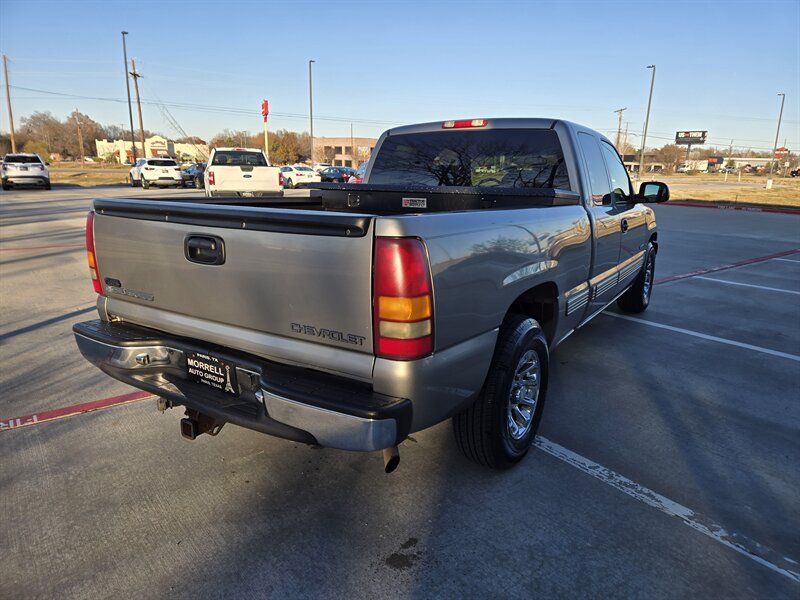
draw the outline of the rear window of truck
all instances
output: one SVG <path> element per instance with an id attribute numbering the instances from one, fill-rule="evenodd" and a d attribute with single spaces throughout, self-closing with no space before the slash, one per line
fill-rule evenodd
<path id="1" fill-rule="evenodd" d="M 217 151 L 212 161 L 212 165 L 219 166 L 269 166 L 263 153 L 258 152 L 236 151 Z"/>
<path id="2" fill-rule="evenodd" d="M 459 186 L 505 188 L 546 188 L 571 189 L 562 149 L 556 132 L 549 129 L 497 129 L 493 130 L 450 130 L 438 132 L 392 135 L 387 137 L 375 155 L 369 184 L 390 184 L 436 186 Z"/>
<path id="3" fill-rule="evenodd" d="M 149 160 L 147 164 L 151 166 L 164 167 L 174 167 L 178 166 L 176 161 L 167 159 L 162 159 L 160 160 Z"/>

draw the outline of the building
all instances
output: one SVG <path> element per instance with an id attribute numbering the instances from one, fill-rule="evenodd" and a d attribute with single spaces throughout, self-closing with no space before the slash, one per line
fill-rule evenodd
<path id="1" fill-rule="evenodd" d="M 203 140 L 197 139 L 197 143 L 176 143 L 157 135 L 145 139 L 144 153 L 141 142 L 137 141 L 135 146 L 137 158 L 167 156 L 182 160 L 206 161 L 209 155 L 209 147 Z M 95 140 L 97 156 L 101 158 L 111 157 L 115 162 L 133 162 L 132 143 L 126 140 Z"/>
<path id="2" fill-rule="evenodd" d="M 349 137 L 323 137 L 314 139 L 314 163 L 330 163 L 335 166 L 344 166 L 356 168 L 361 164 L 369 159 L 377 141 L 375 138 Z"/>
<path id="3" fill-rule="evenodd" d="M 654 172 L 659 173 L 664 171 L 664 164 L 656 160 L 656 154 L 644 154 L 644 164 L 645 172 Z M 627 154 L 622 156 L 623 163 L 626 169 L 631 173 L 638 173 L 639 169 L 639 154 L 631 155 Z"/>

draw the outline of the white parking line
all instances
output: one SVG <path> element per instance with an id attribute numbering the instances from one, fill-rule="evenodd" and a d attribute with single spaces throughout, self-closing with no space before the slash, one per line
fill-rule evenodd
<path id="1" fill-rule="evenodd" d="M 770 355 L 800 362 L 800 356 L 788 353 L 778 351 L 728 339 L 658 323 L 634 317 L 608 312 L 604 312 L 606 316 L 630 321 L 643 324 L 654 327 L 688 335 L 702 339 L 751 350 Z"/>
<path id="2" fill-rule="evenodd" d="M 793 263 L 800 264 L 800 260 L 796 260 L 784 258 L 775 258 L 771 260 L 775 260 L 784 262 L 788 262 Z"/>
<path id="3" fill-rule="evenodd" d="M 676 517 L 688 526 L 761 565 L 794 581 L 800 582 L 800 574 L 791 568 L 797 569 L 798 562 L 784 556 L 756 542 L 738 534 L 730 532 L 707 517 L 665 497 L 605 467 L 571 451 L 541 436 L 537 436 L 534 442 L 535 447 L 634 498 L 670 516 Z"/>
<path id="4" fill-rule="evenodd" d="M 697 276 L 693 279 L 697 279 L 738 286 L 754 288 L 764 290 L 791 294 L 796 295 L 800 295 L 800 292 L 792 290 L 764 286 L 724 280 L 702 276 Z"/>

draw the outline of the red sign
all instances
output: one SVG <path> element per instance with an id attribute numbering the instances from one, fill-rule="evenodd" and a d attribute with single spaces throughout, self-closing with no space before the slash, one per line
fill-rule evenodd
<path id="1" fill-rule="evenodd" d="M 269 111 L 269 106 L 268 99 L 267 101 L 266 99 L 262 101 L 261 108 L 262 115 L 265 123 L 267 123 Z"/>
<path id="2" fill-rule="evenodd" d="M 784 147 L 782 147 L 775 150 L 775 157 L 778 158 L 782 158 L 788 155 L 789 153 L 789 149 Z"/>

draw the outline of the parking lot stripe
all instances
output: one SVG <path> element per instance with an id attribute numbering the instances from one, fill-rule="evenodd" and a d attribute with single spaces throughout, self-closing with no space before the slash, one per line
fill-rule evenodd
<path id="1" fill-rule="evenodd" d="M 776 288 L 758 285 L 724 280 L 702 276 L 698 276 L 694 278 L 697 279 L 709 281 L 726 284 L 747 287 L 760 289 L 762 290 L 779 292 L 797 295 L 800 295 L 800 292 L 792 290 L 788 290 L 780 288 Z"/>
<path id="2" fill-rule="evenodd" d="M 605 311 L 604 315 L 611 317 L 630 321 L 695 337 L 702 339 L 746 349 L 778 357 L 800 362 L 800 356 L 732 340 L 672 326 L 663 324 L 625 315 Z"/>
<path id="3" fill-rule="evenodd" d="M 763 256 L 747 259 L 733 263 L 726 264 L 702 269 L 687 273 L 665 277 L 655 281 L 656 285 L 698 276 L 725 270 L 731 269 L 788 256 L 793 255 L 800 252 L 800 247 L 795 249 L 779 252 Z"/>
<path id="4" fill-rule="evenodd" d="M 537 436 L 534 442 L 535 447 L 628 495 L 670 516 L 678 518 L 686 525 L 759 564 L 796 582 L 800 582 L 800 573 L 791 569 L 797 569 L 798 562 L 784 556 L 759 543 L 726 529 L 709 518 L 688 508 L 601 465 L 541 436 Z"/>
<path id="5" fill-rule="evenodd" d="M 773 260 L 793 263 L 800 264 L 800 260 L 796 260 L 784 258 L 774 258 Z"/>
<path id="6" fill-rule="evenodd" d="M 150 392 L 138 391 L 121 395 L 69 406 L 45 411 L 21 417 L 4 420 L 0 420 L 0 431 L 7 431 L 58 419 L 93 411 L 138 401 L 148 398 L 155 397 Z"/>

